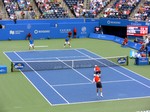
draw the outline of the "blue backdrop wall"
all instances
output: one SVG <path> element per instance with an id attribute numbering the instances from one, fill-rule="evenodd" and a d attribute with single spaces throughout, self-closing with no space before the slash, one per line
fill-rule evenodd
<path id="1" fill-rule="evenodd" d="M 77 30 L 77 37 L 81 38 L 86 37 L 87 37 L 92 33 L 94 32 L 94 27 L 97 26 L 103 25 L 110 26 L 125 26 L 130 25 L 141 26 L 139 25 L 146 26 L 144 25 L 149 26 L 149 33 L 150 31 L 150 22 L 143 22 L 131 21 L 127 20 L 115 19 L 102 18 L 100 19 L 67 19 L 49 20 L 17 20 L 17 21 L 16 25 L 12 20 L 1 20 L 0 23 L 1 24 L 5 26 L 5 28 L 4 29 L 0 29 L 0 40 L 6 40 L 10 39 L 15 40 L 24 40 L 29 32 L 32 34 L 33 38 L 38 39 L 45 38 L 43 39 L 50 38 L 65 38 L 70 30 L 72 32 L 75 27 Z"/>
<path id="2" fill-rule="evenodd" d="M 85 21 L 84 19 L 66 19 L 62 20 L 17 20 L 17 22 L 15 25 L 14 22 L 9 20 L 5 21 L 0 21 L 0 24 L 4 25 L 5 27 L 4 29 L 0 29 L 0 40 L 6 40 L 10 39 L 15 40 L 22 40 L 26 38 L 26 36 L 29 32 L 31 33 L 33 38 L 35 39 L 46 38 L 65 38 L 68 34 L 69 31 L 73 31 L 74 28 L 78 29 L 77 30 L 77 37 L 88 37 L 89 33 L 94 31 L 94 27 L 98 25 L 99 25 L 99 20 L 89 20 Z"/>

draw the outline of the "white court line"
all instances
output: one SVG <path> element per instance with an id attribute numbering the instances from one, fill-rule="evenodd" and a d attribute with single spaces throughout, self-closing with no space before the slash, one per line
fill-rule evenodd
<path id="1" fill-rule="evenodd" d="M 150 96 L 146 96 L 148 97 L 135 97 L 129 98 L 115 99 L 108 100 L 94 101 L 83 102 L 69 103 L 70 104 L 79 104 L 82 103 L 80 104 L 85 103 L 100 102 L 111 101 L 124 100 L 128 99 L 132 99 L 145 98 L 150 98 Z M 66 105 L 66 103 L 61 103 L 63 104 L 53 104 L 52 106 L 62 105 Z M 5 55 L 8 57 L 6 54 Z M 29 80 L 28 77 L 27 79 Z M 8 59 L 10 59 L 9 57 Z M 85 49 L 84 48 L 84 50 L 85 50 Z M 89 82 L 89 84 L 90 84 L 90 83 Z"/>
<path id="2" fill-rule="evenodd" d="M 41 95 L 41 97 L 42 95 L 44 99 L 52 106 L 52 105 L 48 100 L 40 91 L 34 84 L 30 81 L 22 71 L 20 71 L 23 75 L 31 84 Z M 12 60 L 7 56 L 5 52 L 3 52 L 10 61 L 12 62 Z"/>
<path id="3" fill-rule="evenodd" d="M 33 47 L 40 48 L 47 47 L 49 46 L 35 46 Z"/>
<path id="4" fill-rule="evenodd" d="M 67 64 L 64 62 L 62 61 L 64 60 L 60 60 L 60 59 L 56 57 L 59 61 L 63 63 L 70 68 L 79 74 L 86 79 L 92 83 L 93 81 L 85 76 L 81 73 Z"/>
<path id="5" fill-rule="evenodd" d="M 56 59 L 56 57 L 45 57 L 43 58 L 26 58 L 23 60 L 33 60 L 46 59 Z M 84 56 L 71 56 L 65 57 L 67 56 L 63 57 L 57 57 L 60 59 L 61 58 L 65 59 L 72 58 L 77 58 L 86 57 Z"/>
<path id="6" fill-rule="evenodd" d="M 150 80 L 150 79 L 139 74 L 131 70 L 126 68 L 127 67 L 119 66 L 135 74 L 148 80 Z M 98 55 L 97 54 L 86 49 L 82 48 L 81 51 L 82 49 L 92 53 L 93 54 L 94 54 L 98 56 L 103 58 L 103 57 Z"/>
<path id="7" fill-rule="evenodd" d="M 111 69 L 123 75 L 124 76 L 125 76 L 137 82 L 146 87 L 150 89 L 150 86 L 147 85 L 129 76 L 121 72 L 116 69 L 109 66 L 97 60 L 99 62 L 105 65 Z M 76 49 L 76 51 L 92 59 L 95 59 L 86 54 Z M 90 51 L 86 50 L 89 52 L 90 52 Z M 96 55 L 97 54 L 95 54 L 95 55 Z M 91 53 L 92 53 L 92 52 L 91 52 Z M 94 53 L 93 53 L 93 54 L 94 54 Z"/>
<path id="8" fill-rule="evenodd" d="M 32 81 L 29 80 L 25 74 L 21 71 L 21 72 L 23 75 L 31 84 L 43 97 L 52 107 L 52 104 L 42 93 L 32 82 Z"/>
<path id="9" fill-rule="evenodd" d="M 68 49 L 56 49 L 44 50 L 35 50 L 34 52 L 40 52 L 51 51 L 65 51 L 69 50 L 67 51 L 72 50 L 73 51 L 75 49 L 70 49 L 72 48 Z M 7 53 L 8 52 L 8 53 L 11 52 L 33 52 L 32 50 L 26 50 L 24 51 L 3 51 Z M 84 48 L 80 48 L 78 49 L 82 49 Z"/>
<path id="10" fill-rule="evenodd" d="M 81 85 L 94 84 L 92 83 L 75 83 L 71 84 L 61 84 L 51 85 L 56 87 L 59 86 L 74 86 Z M 117 80 L 115 81 L 102 81 L 102 83 L 116 83 L 129 82 L 134 81 L 132 80 Z"/>
<path id="11" fill-rule="evenodd" d="M 114 99 L 106 100 L 102 100 L 102 99 L 95 101 L 82 102 L 70 103 L 70 105 L 81 104 L 94 103 L 102 102 L 113 101 L 117 101 L 128 100 L 132 100 L 136 99 L 134 100 L 139 99 L 146 98 L 150 98 L 150 96 L 147 96 L 143 97 L 137 97 L 123 98 Z M 54 104 L 51 106 L 64 106 L 68 104 L 63 103 L 65 104 L 61 103 L 63 104 Z"/>
<path id="12" fill-rule="evenodd" d="M 14 52 L 17 56 L 29 66 L 41 79 L 50 87 L 64 100 L 68 105 L 69 103 L 57 90 L 53 87 L 51 87 L 53 86 L 49 84 L 40 74 L 36 71 L 27 63 L 15 52 Z"/>
<path id="13" fill-rule="evenodd" d="M 105 65 L 111 69 L 121 74 L 126 77 L 130 78 L 131 79 L 144 86 L 150 89 L 150 86 L 147 85 L 129 76 L 117 70 L 116 69 L 109 66 L 103 63 Z M 89 55 L 86 55 L 87 54 L 81 52 L 81 51 L 75 50 L 81 53 L 81 54 L 85 54 L 83 55 L 87 56 Z M 97 61 L 101 63 L 103 62 Z M 90 52 L 90 51 L 86 50 L 89 52 Z M 94 54 L 95 53 L 93 53 L 93 54 Z M 91 57 L 91 58 L 92 58 L 93 57 Z M 91 53 L 92 53 L 92 52 L 91 52 Z M 90 56 L 89 56 L 89 57 L 90 57 Z"/>

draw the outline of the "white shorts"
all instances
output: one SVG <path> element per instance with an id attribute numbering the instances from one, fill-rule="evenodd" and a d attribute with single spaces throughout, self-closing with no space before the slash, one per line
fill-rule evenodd
<path id="1" fill-rule="evenodd" d="M 29 44 L 30 47 L 33 47 L 35 45 L 33 44 Z"/>
<path id="2" fill-rule="evenodd" d="M 65 44 L 70 44 L 69 40 L 68 42 L 65 42 Z"/>

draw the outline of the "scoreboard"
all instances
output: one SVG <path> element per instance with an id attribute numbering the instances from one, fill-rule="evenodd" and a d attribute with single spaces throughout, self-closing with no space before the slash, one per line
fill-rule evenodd
<path id="1" fill-rule="evenodd" d="M 128 27 L 127 25 L 127 35 L 137 36 L 141 36 L 149 34 L 148 33 L 148 26 L 133 26 L 129 25 Z"/>

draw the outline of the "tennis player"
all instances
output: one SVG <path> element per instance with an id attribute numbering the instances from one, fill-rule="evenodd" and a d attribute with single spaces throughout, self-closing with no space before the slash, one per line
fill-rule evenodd
<path id="1" fill-rule="evenodd" d="M 70 48 L 71 46 L 69 37 L 66 37 L 65 40 L 64 47 L 66 47 L 66 45 L 69 45 Z"/>
<path id="2" fill-rule="evenodd" d="M 101 70 L 99 66 L 97 65 L 95 65 L 94 70 L 94 76 L 97 75 L 101 76 Z"/>
<path id="3" fill-rule="evenodd" d="M 34 49 L 34 40 L 31 36 L 29 39 L 29 51 L 31 48 Z"/>
<path id="4" fill-rule="evenodd" d="M 100 96 L 103 97 L 102 89 L 102 85 L 100 76 L 99 75 L 95 75 L 93 79 L 93 84 L 95 81 L 96 85 L 96 92 L 98 97 L 99 95 L 99 89 L 100 91 Z"/>

